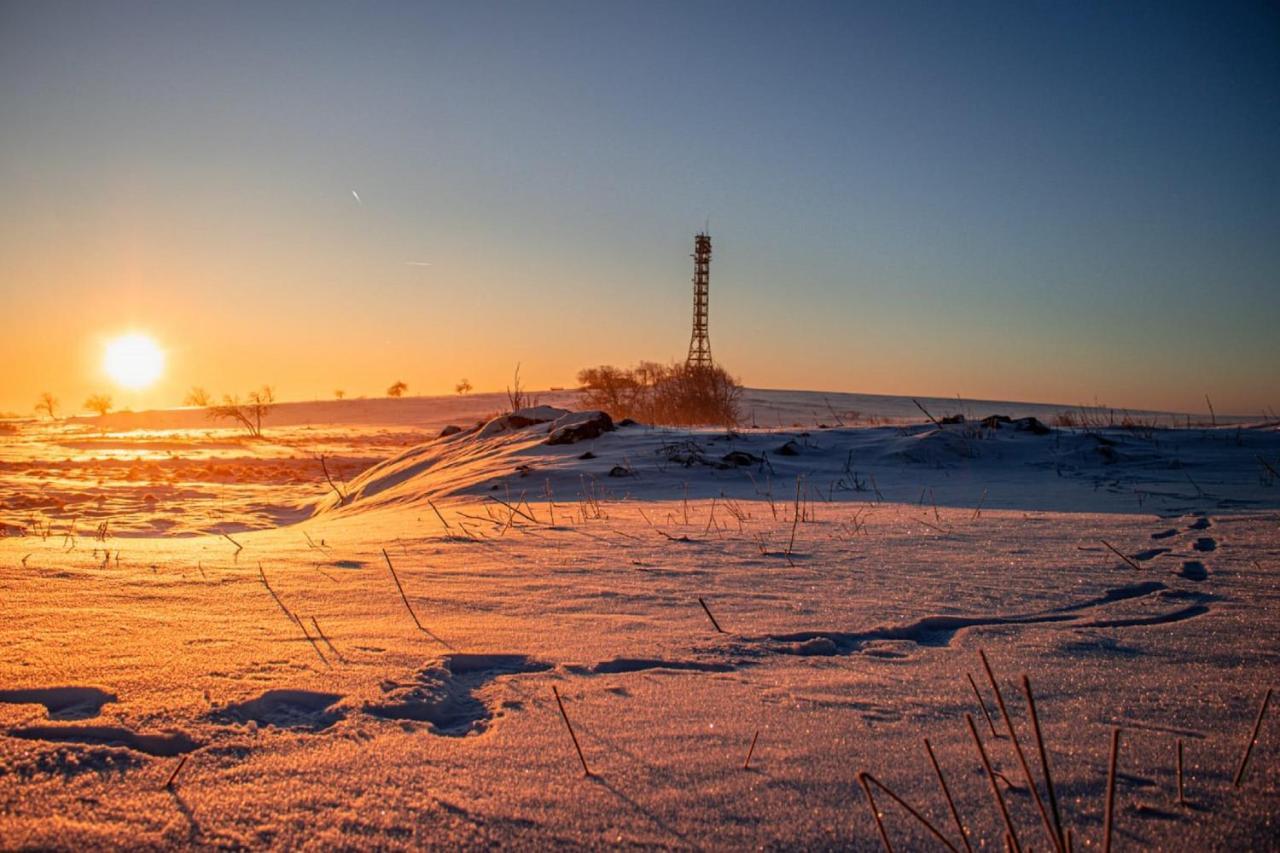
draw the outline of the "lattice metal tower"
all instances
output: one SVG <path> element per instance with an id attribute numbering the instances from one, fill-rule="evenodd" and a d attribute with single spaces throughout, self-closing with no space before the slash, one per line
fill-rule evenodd
<path id="1" fill-rule="evenodd" d="M 709 367 L 712 363 L 708 332 L 709 270 L 711 255 L 711 238 L 707 232 L 699 232 L 695 238 L 693 287 L 694 294 L 692 335 L 687 360 L 688 366 Z"/>

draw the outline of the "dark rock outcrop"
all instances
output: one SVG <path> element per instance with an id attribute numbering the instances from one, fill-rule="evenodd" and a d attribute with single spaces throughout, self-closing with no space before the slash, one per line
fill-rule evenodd
<path id="1" fill-rule="evenodd" d="M 552 423 L 549 436 L 544 443 L 548 445 L 564 445 L 597 438 L 604 433 L 613 431 L 615 427 L 611 417 L 603 411 L 586 411 L 564 415 Z"/>

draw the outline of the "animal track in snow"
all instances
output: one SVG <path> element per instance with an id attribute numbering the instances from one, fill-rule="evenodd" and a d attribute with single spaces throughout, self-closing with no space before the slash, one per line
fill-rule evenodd
<path id="1" fill-rule="evenodd" d="M 183 732 L 173 731 L 165 733 L 143 734 L 122 726 L 67 725 L 63 726 L 35 726 L 10 729 L 8 734 L 13 737 L 34 740 L 102 745 L 117 745 L 150 755 L 170 757 L 193 751 L 200 745 Z"/>
<path id="2" fill-rule="evenodd" d="M 1198 560 L 1187 560 L 1182 563 L 1182 567 L 1179 573 L 1182 577 L 1195 582 L 1199 582 L 1204 581 L 1207 577 L 1208 573 L 1204 563 Z"/>
<path id="3" fill-rule="evenodd" d="M 384 718 L 428 722 L 434 734 L 456 737 L 484 733 L 495 717 L 502 714 L 476 696 L 475 691 L 500 676 L 551 670 L 551 665 L 519 654 L 472 654 L 456 653 L 444 656 L 439 662 L 424 669 L 410 683 L 384 682 L 382 688 L 385 698 L 379 702 L 366 704 L 364 710 L 371 715 Z"/>
<path id="4" fill-rule="evenodd" d="M 278 690 L 267 691 L 255 699 L 214 708 L 208 715 L 210 719 L 219 722 L 253 723 L 275 727 L 319 731 L 331 726 L 343 717 L 343 713 L 331 707 L 344 697 L 335 694 L 301 690 Z"/>
<path id="5" fill-rule="evenodd" d="M 88 719 L 97 716 L 105 703 L 117 702 L 117 697 L 98 688 L 90 687 L 54 687 L 43 688 L 8 690 L 0 691 L 0 702 L 22 704 L 42 704 L 46 709 L 49 719 L 62 720 Z"/>
<path id="6" fill-rule="evenodd" d="M 1217 541 L 1211 537 L 1202 537 L 1197 539 L 1193 546 L 1194 550 L 1201 552 L 1211 552 L 1217 549 Z"/>

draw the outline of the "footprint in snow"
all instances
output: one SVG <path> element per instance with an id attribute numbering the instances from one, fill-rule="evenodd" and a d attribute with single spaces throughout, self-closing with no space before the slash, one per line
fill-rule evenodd
<path id="1" fill-rule="evenodd" d="M 1209 576 L 1205 566 L 1200 560 L 1189 560 L 1183 562 L 1181 570 L 1178 574 L 1187 579 L 1196 582 L 1204 581 Z"/>
<path id="2" fill-rule="evenodd" d="M 43 688 L 8 690 L 0 690 L 0 702 L 20 704 L 40 704 L 44 706 L 49 719 L 62 720 L 86 719 L 97 716 L 104 704 L 117 702 L 117 697 L 98 688 L 90 687 L 55 687 Z"/>
<path id="3" fill-rule="evenodd" d="M 201 745 L 182 731 L 144 734 L 122 726 L 82 725 L 35 726 L 10 729 L 8 733 L 10 737 L 53 742 L 65 742 L 85 744 L 122 746 L 134 751 L 156 756 L 170 757 L 193 751 Z"/>
<path id="4" fill-rule="evenodd" d="M 494 719 L 504 713 L 501 709 L 475 695 L 476 691 L 497 677 L 550 670 L 552 665 L 518 654 L 469 654 L 457 653 L 444 656 L 436 663 L 422 670 L 408 683 L 388 681 L 383 683 L 384 700 L 364 705 L 364 710 L 371 715 L 388 719 L 427 722 L 433 734 L 453 737 L 461 737 L 485 732 Z"/>
<path id="5" fill-rule="evenodd" d="M 277 689 L 266 691 L 257 698 L 214 708 L 208 716 L 212 721 L 227 723 L 253 723 L 270 727 L 317 731 L 325 729 L 342 719 L 344 713 L 332 707 L 344 697 L 337 694 L 300 690 Z"/>

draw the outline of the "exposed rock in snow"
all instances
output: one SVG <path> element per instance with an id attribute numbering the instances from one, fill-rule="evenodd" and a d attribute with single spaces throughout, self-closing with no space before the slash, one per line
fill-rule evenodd
<path id="1" fill-rule="evenodd" d="M 447 425 L 439 432 L 439 437 L 447 437 L 462 432 L 462 427 L 455 425 Z"/>
<path id="2" fill-rule="evenodd" d="M 552 423 L 546 444 L 551 445 L 571 444 L 580 441 L 598 438 L 602 433 L 614 431 L 615 427 L 611 417 L 606 413 L 599 410 L 578 412 L 563 416 Z"/>
<path id="3" fill-rule="evenodd" d="M 733 450 L 721 457 L 721 467 L 728 468 L 746 466 L 761 463 L 762 457 L 743 450 Z"/>
<path id="4" fill-rule="evenodd" d="M 1006 415 L 991 415 L 981 420 L 981 426 L 988 429 L 998 429 L 1004 426 L 1009 426 L 1018 431 L 1027 431 L 1037 435 L 1047 435 L 1053 431 L 1037 418 L 1031 416 L 1014 419 Z"/>
<path id="5" fill-rule="evenodd" d="M 521 429 L 534 425 L 552 422 L 571 413 L 567 410 L 548 406 L 536 406 L 522 409 L 493 418 L 480 429 L 477 437 L 483 439 L 501 433 Z"/>

